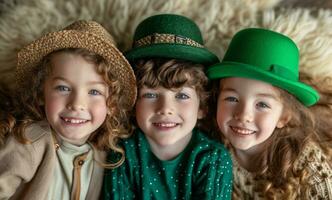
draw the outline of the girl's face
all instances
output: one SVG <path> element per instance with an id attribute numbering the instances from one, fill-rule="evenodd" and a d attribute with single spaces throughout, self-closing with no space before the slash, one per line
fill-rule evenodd
<path id="1" fill-rule="evenodd" d="M 52 69 L 50 74 L 45 81 L 44 90 L 45 110 L 48 122 L 55 131 L 70 142 L 79 145 L 85 143 L 91 133 L 92 133 L 102 125 L 105 120 L 107 114 L 107 110 L 106 100 L 108 96 L 108 87 L 102 77 L 102 76 L 97 73 L 95 65 L 84 60 L 84 58 L 78 55 L 65 53 L 58 53 L 51 57 L 51 63 Z"/>
<path id="2" fill-rule="evenodd" d="M 243 78 L 232 78 L 220 79 L 220 91 L 217 106 L 217 121 L 219 128 L 224 135 L 231 143 L 236 150 L 239 151 L 255 153 L 259 152 L 261 144 L 271 136 L 275 128 L 282 128 L 288 120 L 288 117 L 283 112 L 283 104 L 282 104 L 279 90 L 273 86 L 267 83 L 261 81 Z"/>

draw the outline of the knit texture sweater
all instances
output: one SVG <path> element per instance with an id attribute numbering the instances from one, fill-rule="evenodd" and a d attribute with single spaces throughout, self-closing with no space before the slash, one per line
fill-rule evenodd
<path id="1" fill-rule="evenodd" d="M 305 169 L 308 173 L 307 175 L 309 187 L 304 187 L 299 185 L 294 192 L 296 195 L 296 199 L 325 200 L 332 200 L 332 168 L 321 148 L 310 141 L 304 148 L 301 152 L 294 164 L 294 170 L 301 170 Z M 241 167 L 237 161 L 233 158 L 234 191 L 240 198 L 244 200 L 249 199 L 266 199 L 263 195 L 255 191 L 255 188 L 258 184 L 257 180 L 254 179 L 254 174 Z M 274 196 L 280 199 L 282 194 L 276 193 Z"/>

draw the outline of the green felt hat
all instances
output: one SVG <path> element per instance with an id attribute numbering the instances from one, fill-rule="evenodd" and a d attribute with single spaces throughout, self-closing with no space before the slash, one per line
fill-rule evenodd
<path id="1" fill-rule="evenodd" d="M 285 90 L 297 97 L 306 107 L 315 104 L 319 99 L 318 93 L 311 87 L 299 81 L 299 51 L 295 43 L 289 38 L 279 33 L 268 30 L 256 28 L 249 28 L 238 32 L 232 39 L 224 57 L 221 63 L 218 63 L 208 68 L 207 74 L 210 79 L 218 79 L 228 77 L 240 77 L 254 79 L 263 81 Z"/>
<path id="2" fill-rule="evenodd" d="M 172 14 L 161 14 L 149 17 L 141 22 L 136 29 L 133 40 L 134 40 L 132 49 L 125 53 L 126 58 L 131 62 L 142 58 L 164 58 L 188 60 L 195 63 L 199 63 L 205 65 L 210 65 L 219 62 L 218 57 L 204 47 L 202 36 L 199 27 L 191 20 L 183 16 Z"/>

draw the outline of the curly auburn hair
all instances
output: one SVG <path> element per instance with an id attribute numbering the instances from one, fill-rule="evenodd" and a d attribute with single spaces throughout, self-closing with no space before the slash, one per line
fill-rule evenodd
<path id="1" fill-rule="evenodd" d="M 327 142 L 331 144 L 332 138 L 327 135 L 323 135 L 317 131 L 316 125 L 317 119 L 310 108 L 306 107 L 301 103 L 292 95 L 279 88 L 280 96 L 284 106 L 284 112 L 288 112 L 291 116 L 290 120 L 285 127 L 276 129 L 271 136 L 265 143 L 264 146 L 265 151 L 252 158 L 253 162 L 260 163 L 259 167 L 255 173 L 254 179 L 258 182 L 254 190 L 259 193 L 267 199 L 298 199 L 297 192 L 300 184 L 305 190 L 310 187 L 307 179 L 308 173 L 304 167 L 302 171 L 294 170 L 294 164 L 300 153 L 309 142 L 313 142 L 322 148 L 329 157 L 332 156 L 330 148 L 323 145 L 322 141 Z M 209 110 L 211 111 L 208 115 L 209 121 L 214 121 L 209 132 L 214 132 L 214 137 L 222 142 L 234 153 L 234 149 L 230 143 L 219 130 L 216 119 L 216 115 L 217 105 L 220 88 L 220 79 L 212 82 L 211 98 L 209 100 L 210 105 L 215 106 Z M 240 199 L 241 195 L 236 193 L 240 191 L 233 191 L 233 199 Z M 276 193 L 281 195 L 276 197 Z"/>
<path id="2" fill-rule="evenodd" d="M 52 69 L 51 62 L 51 57 L 60 52 L 82 56 L 87 62 L 95 64 L 97 73 L 101 75 L 106 83 L 109 87 L 109 96 L 106 101 L 106 104 L 109 109 L 109 113 L 104 122 L 98 129 L 89 136 L 88 140 L 96 149 L 104 151 L 110 149 L 121 154 L 121 156 L 117 162 L 113 163 L 102 163 L 103 166 L 109 168 L 114 168 L 122 164 L 124 160 L 124 150 L 120 147 L 117 144 L 120 138 L 126 138 L 130 136 L 132 132 L 132 129 L 128 117 L 128 110 L 125 109 L 125 104 L 124 97 L 120 97 L 120 83 L 110 71 L 111 67 L 104 58 L 85 49 L 77 48 L 69 48 L 52 52 L 43 58 L 34 72 L 34 76 L 23 85 L 19 89 L 17 97 L 16 109 L 13 113 L 9 114 L 5 120 L 0 123 L 1 137 L 0 137 L 2 144 L 6 135 L 12 134 L 20 143 L 29 143 L 24 134 L 25 129 L 34 122 L 45 120 L 46 116 L 43 105 L 44 97 L 43 90 L 45 81 Z"/>
<path id="3" fill-rule="evenodd" d="M 134 65 L 134 70 L 136 77 L 138 90 L 144 86 L 151 88 L 155 88 L 161 86 L 167 89 L 171 89 L 171 90 L 187 86 L 195 89 L 198 95 L 199 99 L 199 108 L 206 112 L 207 112 L 207 102 L 209 95 L 209 93 L 207 89 L 208 85 L 208 79 L 204 72 L 204 66 L 200 64 L 197 64 L 187 61 L 175 59 L 166 59 L 156 58 L 154 59 L 146 60 L 142 59 L 137 61 Z M 202 128 L 199 120 L 197 124 L 198 127 Z"/>

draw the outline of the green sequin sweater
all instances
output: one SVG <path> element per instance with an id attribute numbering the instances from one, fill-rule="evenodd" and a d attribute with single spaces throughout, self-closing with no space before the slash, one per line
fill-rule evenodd
<path id="1" fill-rule="evenodd" d="M 123 141 L 123 145 L 126 153 L 126 161 L 118 168 L 111 170 L 106 170 L 105 174 L 103 190 L 103 199 L 142 199 L 146 200 L 151 199 L 161 200 L 182 199 L 186 199 L 215 200 L 219 199 L 226 200 L 231 199 L 232 185 L 232 161 L 229 153 L 223 145 L 215 141 L 210 140 L 202 133 L 195 129 L 189 143 L 182 153 L 172 160 L 164 161 L 160 160 L 151 152 L 149 144 L 143 133 L 137 130 L 131 138 Z M 111 161 L 114 155 L 111 152 L 108 157 Z"/>

